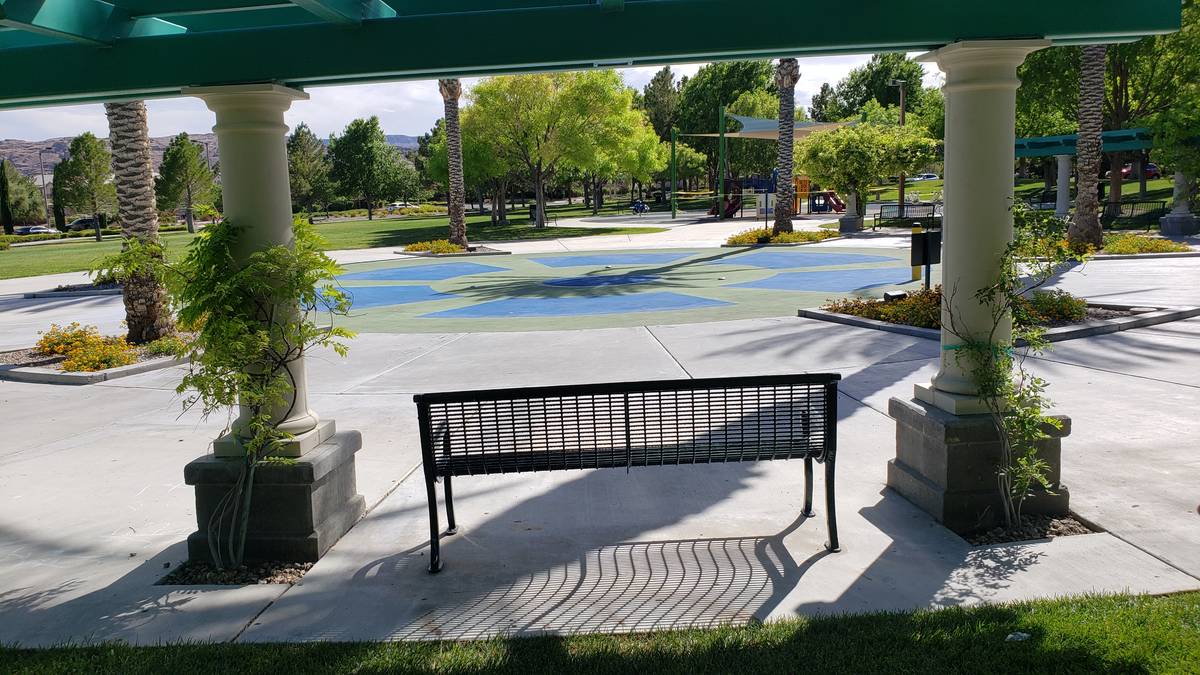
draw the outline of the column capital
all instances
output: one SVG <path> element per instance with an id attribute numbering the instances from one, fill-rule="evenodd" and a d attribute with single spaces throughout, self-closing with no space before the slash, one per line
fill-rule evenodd
<path id="1" fill-rule="evenodd" d="M 181 90 L 184 95 L 197 97 L 204 101 L 209 109 L 217 114 L 218 125 L 213 131 L 239 132 L 250 132 L 265 131 L 287 133 L 287 128 L 283 121 L 283 113 L 289 109 L 295 100 L 308 100 L 309 95 L 303 91 L 277 84 L 263 83 L 204 87 L 191 87 Z"/>
<path id="2" fill-rule="evenodd" d="M 968 41 L 953 43 L 921 55 L 915 59 L 920 62 L 935 63 L 946 75 L 946 83 L 942 89 L 948 93 L 957 89 L 970 88 L 1017 88 L 1020 82 L 1016 75 L 1016 70 L 1029 54 L 1051 46 L 1050 40 L 1004 40 Z"/>

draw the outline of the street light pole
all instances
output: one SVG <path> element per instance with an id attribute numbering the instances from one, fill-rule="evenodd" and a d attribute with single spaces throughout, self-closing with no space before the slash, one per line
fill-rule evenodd
<path id="1" fill-rule="evenodd" d="M 45 180 L 45 175 L 44 163 L 42 157 L 45 152 L 51 151 L 50 148 L 39 149 L 39 180 L 41 183 L 41 188 L 45 213 L 47 221 L 47 227 L 53 229 L 51 222 L 51 212 L 49 208 Z"/>
<path id="2" fill-rule="evenodd" d="M 905 80 L 892 79 L 889 84 L 899 88 L 899 106 L 900 110 L 899 125 L 902 129 L 905 125 L 906 107 L 906 101 Z M 904 173 L 900 172 L 899 176 L 898 195 L 898 207 L 897 214 L 899 218 L 904 218 L 905 206 L 905 187 L 906 177 Z"/>

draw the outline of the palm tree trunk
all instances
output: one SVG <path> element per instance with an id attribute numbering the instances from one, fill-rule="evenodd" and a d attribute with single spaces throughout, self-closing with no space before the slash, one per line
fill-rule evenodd
<path id="1" fill-rule="evenodd" d="M 1103 234 L 1100 221 L 1098 190 L 1100 164 L 1101 136 L 1105 90 L 1106 45 L 1091 45 L 1083 48 L 1081 56 L 1079 113 L 1079 130 L 1077 146 L 1076 210 L 1068 231 L 1069 242 L 1075 247 L 1091 246 L 1099 248 L 1103 245 Z"/>
<path id="2" fill-rule="evenodd" d="M 439 89 L 444 102 L 446 140 L 447 144 L 449 237 L 450 242 L 464 247 L 468 246 L 465 218 L 465 190 L 461 133 L 458 103 L 462 90 L 460 81 L 456 78 L 439 80 Z"/>
<path id="3" fill-rule="evenodd" d="M 793 232 L 792 217 L 795 188 L 792 178 L 794 171 L 794 146 L 795 88 L 799 75 L 797 59 L 792 58 L 780 59 L 776 71 L 776 84 L 779 94 L 779 127 L 777 157 L 778 176 L 777 181 L 773 233 Z"/>
<path id="4" fill-rule="evenodd" d="M 123 235 L 126 239 L 137 239 L 144 243 L 156 243 L 158 239 L 158 220 L 145 104 L 141 101 L 105 104 L 109 124 L 113 171 Z M 174 332 L 173 318 L 168 311 L 165 291 L 152 275 L 137 275 L 123 282 L 123 293 L 129 341 L 136 344 L 149 342 Z"/>

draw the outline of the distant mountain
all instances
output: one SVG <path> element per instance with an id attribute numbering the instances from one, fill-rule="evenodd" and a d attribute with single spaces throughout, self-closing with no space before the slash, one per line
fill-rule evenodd
<path id="1" fill-rule="evenodd" d="M 35 142 L 11 139 L 0 140 L 0 158 L 8 159 L 23 173 L 29 176 L 36 176 L 39 172 L 39 150 L 46 149 L 42 156 L 46 175 L 51 174 L 53 167 L 66 157 L 71 137 L 59 137 Z M 188 134 L 193 141 L 206 145 L 211 163 L 215 165 L 219 162 L 219 154 L 215 135 L 211 133 L 204 134 Z M 161 163 L 163 154 L 173 136 L 163 136 L 150 138 L 152 161 L 155 172 Z"/>
<path id="2" fill-rule="evenodd" d="M 418 146 L 418 137 L 400 134 L 387 134 L 386 138 L 389 144 L 404 149 L 416 149 Z"/>
<path id="3" fill-rule="evenodd" d="M 55 165 L 65 158 L 71 137 L 59 137 L 36 142 L 11 139 L 0 140 L 0 158 L 8 159 L 23 173 L 28 176 L 36 176 L 39 172 L 39 150 L 46 149 L 43 158 L 45 171 L 49 175 Z M 211 133 L 188 135 L 194 141 L 206 144 L 211 163 L 215 165 L 219 162 L 219 154 L 215 135 Z M 151 137 L 151 149 L 153 166 L 156 172 L 161 163 L 163 154 L 172 136 Z M 418 137 L 400 134 L 390 134 L 385 136 L 389 144 L 407 151 L 415 150 L 418 146 Z"/>

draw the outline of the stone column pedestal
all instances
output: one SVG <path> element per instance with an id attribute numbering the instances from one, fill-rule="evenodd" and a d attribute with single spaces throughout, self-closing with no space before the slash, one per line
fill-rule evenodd
<path id="1" fill-rule="evenodd" d="M 1191 186 L 1188 177 L 1182 173 L 1177 172 L 1174 177 L 1174 196 L 1175 206 L 1171 212 L 1160 219 L 1160 233 L 1167 236 L 1191 236 L 1200 232 L 1200 222 L 1191 212 Z"/>
<path id="2" fill-rule="evenodd" d="M 887 485 L 949 528 L 961 535 L 1003 525 L 1003 506 L 996 479 L 1000 455 L 999 437 L 989 415 L 953 415 L 935 406 L 918 401 L 892 398 L 889 403 L 889 414 L 897 423 L 897 457 L 889 461 L 887 469 Z M 1060 484 L 1061 466 L 1061 439 L 1070 434 L 1070 419 L 1059 415 L 1064 424 L 1061 430 L 1049 430 L 1051 437 L 1041 443 L 1039 455 L 1050 465 L 1049 476 L 1052 494 L 1042 490 L 1025 500 L 1022 512 L 1029 515 L 1065 516 L 1068 512 L 1069 492 Z"/>
<path id="3" fill-rule="evenodd" d="M 361 447 L 361 435 L 356 431 L 338 433 L 294 462 L 262 464 L 256 470 L 251 500 L 245 554 L 246 562 L 278 561 L 315 562 L 365 513 L 365 499 L 356 491 L 355 454 Z M 189 561 L 211 561 L 208 538 L 208 524 L 217 504 L 229 493 L 243 465 L 243 460 L 206 455 L 185 466 L 185 483 L 195 488 L 198 530 L 188 537 Z"/>

